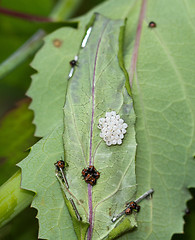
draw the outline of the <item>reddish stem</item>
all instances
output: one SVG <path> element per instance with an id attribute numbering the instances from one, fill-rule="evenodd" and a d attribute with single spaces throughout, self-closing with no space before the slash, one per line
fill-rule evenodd
<path id="1" fill-rule="evenodd" d="M 147 0 L 142 0 L 141 10 L 140 11 L 139 20 L 137 28 L 136 37 L 133 53 L 131 61 L 130 71 L 129 80 L 130 86 L 132 87 L 133 78 L 135 70 L 136 70 L 136 66 L 138 54 L 138 51 L 140 42 L 142 27 L 143 22 L 145 15 L 146 10 Z"/>
<path id="2" fill-rule="evenodd" d="M 92 187 L 89 183 L 88 185 L 88 196 L 89 212 L 89 216 L 88 221 L 89 219 L 89 225 L 90 223 L 88 230 L 88 234 L 87 239 L 90 240 L 92 239 L 93 225 L 93 213 L 92 198 Z"/>
<path id="3" fill-rule="evenodd" d="M 37 16 L 24 13 L 13 10 L 8 9 L 1 7 L 0 8 L 0 13 L 6 15 L 11 16 L 13 17 L 22 19 L 30 21 L 43 22 L 51 22 L 54 21 L 50 18 Z"/>
<path id="4" fill-rule="evenodd" d="M 106 23 L 101 34 L 97 44 L 96 54 L 95 57 L 93 74 L 92 85 L 92 114 L 91 121 L 90 138 L 90 148 L 89 161 L 89 165 L 93 164 L 92 163 L 92 147 L 93 129 L 94 120 L 95 104 L 95 79 L 96 75 L 97 61 L 99 50 L 100 45 L 102 38 L 103 35 L 105 30 L 108 23 L 107 21 Z M 91 240 L 92 239 L 93 227 L 93 218 L 92 193 L 92 187 L 89 183 L 88 185 L 88 196 L 89 214 L 89 224 L 87 240 Z"/>

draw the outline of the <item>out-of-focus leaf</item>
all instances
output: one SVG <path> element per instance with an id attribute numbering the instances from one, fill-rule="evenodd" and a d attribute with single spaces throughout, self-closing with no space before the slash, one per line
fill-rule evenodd
<path id="1" fill-rule="evenodd" d="M 0 229 L 0 239 L 3 240 L 37 240 L 38 232 L 38 221 L 36 218 L 37 211 L 33 208 L 28 207 L 16 217 L 9 223 Z"/>
<path id="2" fill-rule="evenodd" d="M 80 0 L 58 0 L 58 2 L 50 15 L 53 18 L 57 21 L 62 21 L 62 20 L 70 18 L 76 11 L 79 7 L 79 5 L 81 9 L 82 8 L 81 4 L 82 2 L 84 3 L 84 1 Z M 85 5 L 87 5 L 86 4 L 82 4 Z"/>
<path id="3" fill-rule="evenodd" d="M 26 151 L 29 147 L 33 145 L 37 140 L 34 136 L 35 127 L 32 123 L 33 116 L 33 112 L 30 110 L 28 108 L 30 100 L 28 99 L 24 99 L 18 103 L 16 108 L 9 112 L 1 119 L 0 124 L 0 181 L 0 185 L 12 176 L 18 169 L 15 165 L 17 163 L 22 159 L 27 156 L 28 153 Z"/>
<path id="4" fill-rule="evenodd" d="M 0 63 L 10 55 L 18 48 L 37 30 L 37 26 L 32 22 L 27 21 L 8 16 L 2 15 L 1 13 L 0 18 L 0 33 L 1 31 L 0 40 L 0 44 L 1 48 Z M 1 0 L 1 7 L 2 7 L 21 12 L 37 15 L 44 16 L 48 16 L 51 10 L 53 5 L 53 1 L 49 0 L 44 0 L 40 1 L 36 0 L 28 0 L 28 2 L 24 0 L 16 0 L 18 1 L 10 0 Z"/>
<path id="5" fill-rule="evenodd" d="M 6 182 L 0 187 L 0 227 L 4 225 L 12 219 L 19 213 L 23 210 L 31 203 L 34 193 L 21 189 L 20 190 L 21 174 L 19 170 L 16 174 L 15 174 Z"/>
<path id="6" fill-rule="evenodd" d="M 35 33 L 38 29 L 34 23 L 11 17 L 10 16 L 0 15 L 0 53 L 0 64 L 4 61 Z M 0 115 L 3 115 L 5 111 L 9 110 L 13 106 L 13 102 L 18 100 L 24 97 L 24 93 L 29 86 L 30 82 L 30 76 L 33 71 L 29 67 L 30 59 L 24 63 L 11 74 L 3 79 L 0 80 L 0 101 L 2 105 L 0 111 Z M 43 16 L 48 16 L 52 8 L 53 4 L 53 0 L 45 0 L 41 1 L 37 0 L 27 0 L 29 1 L 21 0 L 16 1 L 12 0 L 1 0 L 1 7 L 7 8 L 22 12 Z"/>

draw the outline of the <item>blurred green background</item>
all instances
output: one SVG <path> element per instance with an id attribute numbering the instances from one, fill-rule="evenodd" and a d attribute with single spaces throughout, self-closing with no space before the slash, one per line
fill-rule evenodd
<path id="1" fill-rule="evenodd" d="M 18 169 L 15 164 L 27 156 L 29 147 L 39 140 L 34 135 L 35 126 L 32 124 L 33 116 L 33 112 L 28 109 L 31 100 L 25 96 L 25 94 L 30 85 L 31 80 L 30 76 L 35 72 L 29 65 L 33 57 L 31 55 L 28 59 L 2 79 L 0 75 L 0 185 L 10 178 Z M 62 1 L 48 0 L 1 0 L 0 3 L 0 63 L 4 62 L 12 54 L 34 34 L 38 30 L 40 26 L 30 21 L 3 14 L 4 8 L 24 13 L 43 17 L 54 16 L 60 5 L 65 3 L 72 2 L 72 5 L 68 4 L 64 14 L 66 19 L 60 19 L 65 20 L 82 15 L 98 4 L 106 0 L 60 0 Z M 37 211 L 35 209 L 28 207 L 3 227 L 0 230 L 0 240 L 24 240 L 22 239 L 34 240 L 38 238 L 38 222 L 36 218 Z M 193 224 L 195 221 L 195 200 L 188 201 L 188 213 L 184 218 L 186 222 L 184 229 L 185 234 L 175 234 L 171 240 L 195 240 L 195 234 Z M 190 189 L 192 195 L 195 197 L 195 189 Z"/>

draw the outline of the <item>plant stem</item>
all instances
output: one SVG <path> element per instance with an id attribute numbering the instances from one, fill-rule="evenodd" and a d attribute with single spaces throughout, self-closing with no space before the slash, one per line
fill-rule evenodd
<path id="1" fill-rule="evenodd" d="M 142 0 L 142 3 L 139 18 L 136 34 L 136 38 L 135 40 L 133 52 L 131 62 L 129 73 L 129 82 L 131 88 L 132 86 L 133 80 L 135 69 L 136 71 L 136 67 L 138 55 L 139 46 L 141 37 L 142 27 L 144 19 L 147 6 L 147 0 Z"/>
<path id="2" fill-rule="evenodd" d="M 138 203 L 144 199 L 145 198 L 152 195 L 154 191 L 155 190 L 151 189 L 149 190 L 142 195 L 137 199 L 136 198 L 135 202 Z"/>
<path id="3" fill-rule="evenodd" d="M 13 17 L 22 19 L 30 21 L 45 22 L 51 22 L 52 20 L 53 19 L 45 17 L 37 16 L 33 15 L 21 12 L 20 12 L 13 10 L 5 8 L 0 7 L 0 13 L 6 15 L 11 16 Z"/>
<path id="4" fill-rule="evenodd" d="M 0 80 L 22 63 L 28 58 L 34 54 L 41 46 L 43 43 L 42 39 L 45 35 L 45 33 L 43 30 L 39 30 L 38 32 L 34 34 L 31 38 L 7 59 L 0 65 Z"/>
<path id="5" fill-rule="evenodd" d="M 6 182 L 0 187 L 0 227 L 4 225 L 9 221 L 14 218 L 14 217 L 28 206 L 32 201 L 34 194 L 33 192 L 20 189 L 21 173 L 21 171 L 18 171 Z"/>

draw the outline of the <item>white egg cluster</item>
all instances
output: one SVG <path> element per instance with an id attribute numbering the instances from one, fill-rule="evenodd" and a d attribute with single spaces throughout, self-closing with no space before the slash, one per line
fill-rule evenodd
<path id="1" fill-rule="evenodd" d="M 129 126 L 123 121 L 125 120 L 121 119 L 119 115 L 117 115 L 115 111 L 111 111 L 113 112 L 106 112 L 105 118 L 100 118 L 99 121 L 98 128 L 101 129 L 100 137 L 105 141 L 108 146 L 119 144 L 119 145 L 122 144 L 122 140 L 124 137 L 125 132 L 126 134 L 126 128 Z"/>

